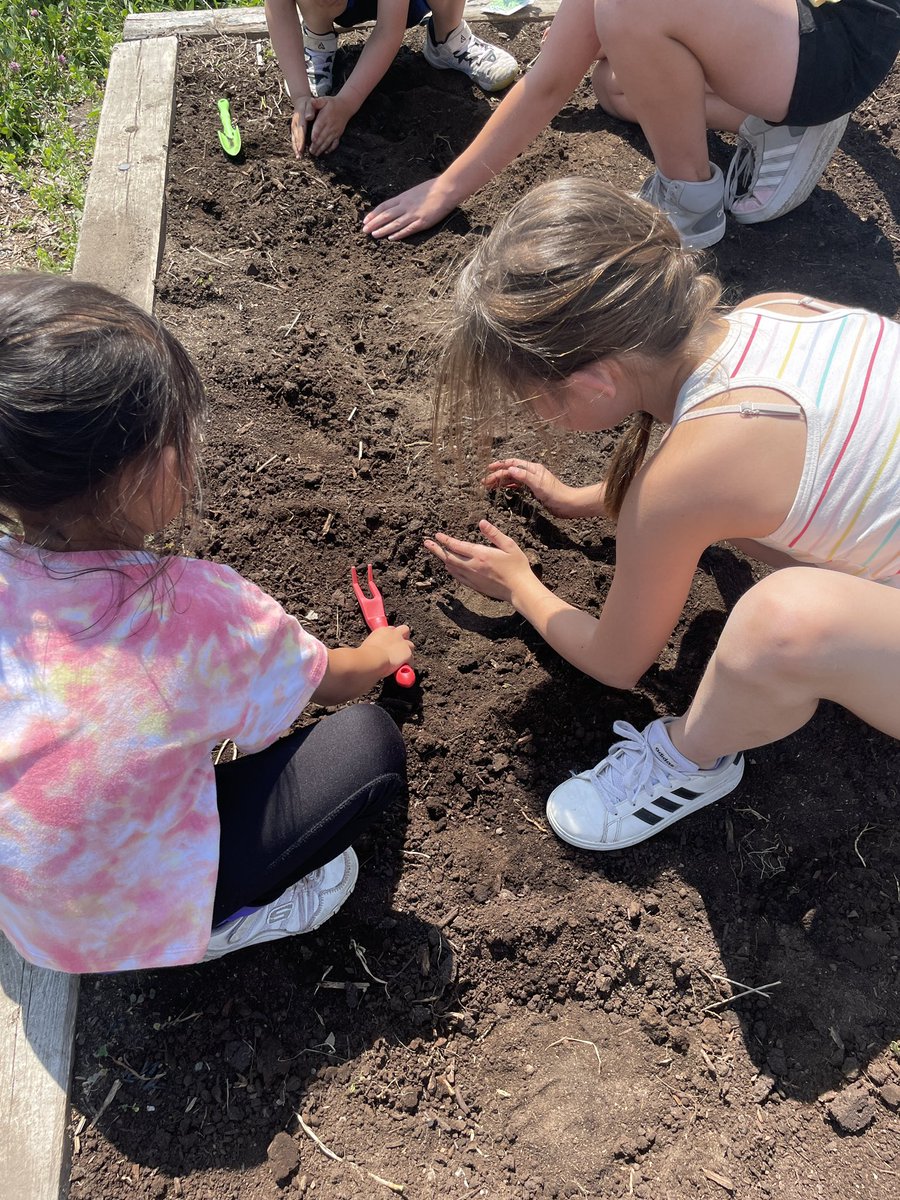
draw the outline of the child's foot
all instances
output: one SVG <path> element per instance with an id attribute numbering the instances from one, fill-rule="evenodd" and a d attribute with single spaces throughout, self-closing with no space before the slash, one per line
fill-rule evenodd
<path id="1" fill-rule="evenodd" d="M 657 171 L 644 182 L 638 194 L 640 198 L 656 206 L 665 213 L 679 234 L 685 249 L 694 250 L 704 249 L 718 242 L 724 236 L 726 225 L 724 209 L 724 178 L 718 166 L 709 164 L 713 173 L 711 180 L 700 182 L 670 180 Z"/>
<path id="2" fill-rule="evenodd" d="M 203 961 L 208 961 L 243 948 L 293 935 L 312 932 L 335 914 L 352 892 L 358 875 L 358 861 L 352 848 L 348 848 L 341 855 L 290 886 L 275 900 L 264 906 L 231 918 L 214 929 Z"/>
<path id="3" fill-rule="evenodd" d="M 486 92 L 493 93 L 508 87 L 515 79 L 518 73 L 518 64 L 512 55 L 474 35 L 464 19 L 440 44 L 434 41 L 433 17 L 428 20 L 423 48 L 423 53 L 430 65 L 439 69 L 454 69 L 462 71 Z"/>
<path id="4" fill-rule="evenodd" d="M 323 34 L 313 32 L 304 23 L 302 27 L 306 68 L 311 95 L 318 97 L 330 95 L 333 87 L 333 66 L 338 43 L 337 34 L 333 31 Z"/>
<path id="5" fill-rule="evenodd" d="M 554 789 L 547 802 L 547 818 L 555 833 L 563 840 L 582 849 L 613 850 L 630 847 L 659 832 L 681 818 L 725 796 L 737 786 L 743 774 L 743 754 L 723 757 L 713 768 L 702 770 L 681 755 L 673 746 L 665 726 L 674 718 L 655 719 L 641 732 L 626 722 L 616 722 L 613 729 L 625 739 L 614 744 L 605 758 L 591 770 L 575 775 Z"/>
<path id="6" fill-rule="evenodd" d="M 758 223 L 784 215 L 802 203 L 811 193 L 824 171 L 844 133 L 850 116 L 846 115 L 822 125 L 804 126 L 771 125 L 755 116 L 746 117 L 740 128 L 736 150 L 728 170 L 726 182 L 726 206 L 740 224 Z"/>

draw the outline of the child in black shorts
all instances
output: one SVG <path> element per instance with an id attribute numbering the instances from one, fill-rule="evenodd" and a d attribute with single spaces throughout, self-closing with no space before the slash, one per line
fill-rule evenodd
<path id="1" fill-rule="evenodd" d="M 386 72 L 403 41 L 404 31 L 428 18 L 423 52 L 428 62 L 438 69 L 460 70 L 487 92 L 501 91 L 514 81 L 519 69 L 513 56 L 475 36 L 463 18 L 465 0 L 311 0 L 266 0 L 265 8 L 270 37 L 294 105 L 291 130 L 293 150 L 298 157 L 307 147 L 314 156 L 335 150 L 347 124 Z M 368 21 L 376 23 L 352 71 L 338 91 L 333 94 L 333 68 L 338 39 L 333 25 L 346 28 Z"/>
<path id="2" fill-rule="evenodd" d="M 433 225 L 507 166 L 556 115 L 593 65 L 593 88 L 602 107 L 614 116 L 640 124 L 650 146 L 656 168 L 641 188 L 640 195 L 666 213 L 686 248 L 703 249 L 717 243 L 725 233 L 727 211 L 741 224 L 757 223 L 785 214 L 804 201 L 816 185 L 844 131 L 850 113 L 887 75 L 900 47 L 900 0 L 679 0 L 678 4 L 647 0 L 562 0 L 533 69 L 507 96 L 471 144 L 443 173 L 381 203 L 364 218 L 364 230 L 377 238 L 401 239 Z M 736 133 L 739 144 L 727 177 L 708 157 L 707 127 Z"/>
<path id="3" fill-rule="evenodd" d="M 788 111 L 780 124 L 772 125 L 756 117 L 747 117 L 738 130 L 738 148 L 726 180 L 726 206 L 738 223 L 757 223 L 780 216 L 802 203 L 815 186 L 845 130 L 851 112 L 874 91 L 890 71 L 900 48 L 900 0 L 796 0 L 800 34 L 797 70 Z"/>

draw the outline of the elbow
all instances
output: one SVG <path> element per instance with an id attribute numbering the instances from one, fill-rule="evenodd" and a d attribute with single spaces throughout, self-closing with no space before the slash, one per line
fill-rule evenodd
<path id="1" fill-rule="evenodd" d="M 624 691 L 633 691 L 643 672 L 607 670 L 592 672 L 593 677 L 604 686 L 609 688 Z"/>
<path id="2" fill-rule="evenodd" d="M 606 687 L 623 691 L 633 691 L 652 662 L 636 661 L 631 662 L 613 663 L 606 661 L 595 670 L 591 670 L 590 674 L 600 683 Z"/>

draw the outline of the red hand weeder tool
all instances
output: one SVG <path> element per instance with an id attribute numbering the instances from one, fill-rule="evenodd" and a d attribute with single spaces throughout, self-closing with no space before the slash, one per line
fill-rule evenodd
<path id="1" fill-rule="evenodd" d="M 351 566 L 352 585 L 367 625 L 372 630 L 388 625 L 381 594 L 374 582 L 372 564 L 367 565 L 367 579 L 371 597 L 367 597 L 360 586 L 355 566 Z M 408 665 L 403 665 L 394 674 L 394 678 L 399 686 L 407 688 L 414 686 L 416 682 L 415 671 Z"/>

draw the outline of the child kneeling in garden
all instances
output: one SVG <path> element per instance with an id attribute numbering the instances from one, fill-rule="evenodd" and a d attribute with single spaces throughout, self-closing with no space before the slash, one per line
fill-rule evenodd
<path id="1" fill-rule="evenodd" d="M 489 466 L 488 487 L 525 487 L 558 518 L 603 517 L 617 520 L 615 573 L 599 617 L 572 607 L 540 582 L 517 543 L 485 520 L 480 544 L 439 533 L 425 545 L 463 584 L 512 604 L 570 664 L 606 685 L 629 690 L 660 654 L 678 621 L 703 550 L 725 539 L 778 569 L 748 589 L 730 615 L 688 711 L 652 721 L 643 731 L 616 721 L 617 742 L 597 765 L 561 783 L 548 798 L 547 817 L 558 836 L 578 847 L 606 851 L 633 845 L 734 790 L 742 778 L 745 750 L 783 738 L 808 723 L 823 698 L 835 702 L 893 738 L 900 738 L 900 325 L 874 313 L 786 292 L 758 296 L 722 313 L 718 280 L 702 272 L 662 210 L 593 179 L 565 179 L 540 186 L 522 198 L 480 245 L 461 274 L 445 335 L 438 413 L 447 412 L 457 444 L 473 428 L 489 439 L 518 405 L 552 427 L 574 431 L 608 430 L 633 415 L 633 428 L 619 446 L 605 482 L 569 488 L 539 463 L 507 458 Z M 642 464 L 654 420 L 669 431 L 650 461 Z"/>
<path id="2" fill-rule="evenodd" d="M 179 342 L 151 316 L 101 288 L 50 274 L 0 277 L 0 631 L 0 927 L 24 957 L 40 966 L 77 973 L 181 965 L 318 927 L 338 909 L 354 887 L 358 867 L 350 842 L 405 789 L 405 750 L 394 722 L 376 705 L 356 704 L 282 738 L 309 701 L 331 706 L 361 695 L 412 657 L 408 626 L 377 629 L 356 648 L 326 649 L 274 600 L 224 565 L 148 550 L 154 535 L 185 519 L 199 492 L 197 460 L 207 404 L 197 371 Z M 215 767 L 210 753 L 228 738 L 247 755 Z"/>
<path id="3" fill-rule="evenodd" d="M 348 123 L 386 73 L 402 43 L 405 30 L 428 18 L 423 49 L 424 57 L 434 68 L 460 70 L 488 93 L 500 91 L 513 82 L 519 69 L 513 56 L 474 35 L 463 17 L 465 0 L 337 0 L 266 0 L 265 8 L 268 30 L 294 106 L 291 129 L 293 150 L 298 157 L 306 148 L 309 125 L 309 150 L 314 156 L 334 151 Z M 333 70 L 338 38 L 333 26 L 348 28 L 366 21 L 376 22 L 354 68 L 337 93 L 333 94 Z"/>

